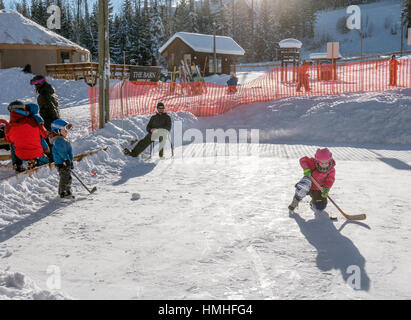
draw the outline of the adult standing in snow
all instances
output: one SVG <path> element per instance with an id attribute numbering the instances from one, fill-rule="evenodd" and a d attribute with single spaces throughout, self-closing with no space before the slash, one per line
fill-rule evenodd
<path id="1" fill-rule="evenodd" d="M 127 148 L 124 149 L 124 153 L 133 157 L 137 157 L 141 153 L 149 146 L 152 141 L 159 140 L 160 146 L 159 155 L 162 159 L 163 155 L 163 146 L 162 142 L 166 139 L 168 134 L 171 129 L 172 124 L 170 116 L 165 112 L 165 105 L 161 101 L 157 105 L 157 110 L 156 114 L 151 117 L 147 126 L 146 129 L 148 133 L 143 139 L 139 141 L 132 151 Z"/>
<path id="2" fill-rule="evenodd" d="M 389 85 L 392 86 L 397 86 L 397 77 L 398 67 L 400 64 L 401 63 L 397 60 L 395 55 L 392 55 L 391 59 L 389 61 L 389 78 L 390 76 Z"/>
<path id="3" fill-rule="evenodd" d="M 309 79 L 308 70 L 310 63 L 303 60 L 302 64 L 298 68 L 298 85 L 296 91 L 297 92 L 301 92 L 301 87 L 304 86 L 306 92 L 308 92 L 310 91 L 309 84 Z"/>
<path id="4" fill-rule="evenodd" d="M 49 84 L 46 80 L 44 76 L 40 75 L 36 75 L 30 82 L 30 84 L 35 86 L 36 92 L 38 93 L 37 102 L 40 109 L 40 115 L 44 120 L 44 124 L 47 130 L 51 132 L 51 123 L 55 120 L 60 118 L 60 113 L 58 97 L 55 92 L 54 87 Z"/>

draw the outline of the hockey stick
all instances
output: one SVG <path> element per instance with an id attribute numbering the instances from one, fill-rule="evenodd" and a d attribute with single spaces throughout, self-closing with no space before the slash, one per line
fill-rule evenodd
<path id="1" fill-rule="evenodd" d="M 366 214 L 350 215 L 347 214 L 343 212 L 343 210 L 333 201 L 331 197 L 327 194 L 327 198 L 331 201 L 343 216 L 348 220 L 365 220 L 366 218 Z M 310 178 L 319 189 L 323 192 L 323 189 L 319 183 L 311 176 Z"/>
<path id="2" fill-rule="evenodd" d="M 72 169 L 71 172 L 74 176 L 82 185 L 90 194 L 94 193 L 97 189 L 96 187 L 93 187 L 92 190 L 89 190 L 87 187 L 75 173 Z"/>

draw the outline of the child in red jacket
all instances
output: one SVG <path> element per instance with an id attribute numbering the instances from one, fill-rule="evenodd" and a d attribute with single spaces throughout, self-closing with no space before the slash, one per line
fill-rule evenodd
<path id="1" fill-rule="evenodd" d="M 289 210 L 294 211 L 298 204 L 307 194 L 311 196 L 312 199 L 310 204 L 313 209 L 324 210 L 327 204 L 327 196 L 335 180 L 335 161 L 332 157 L 332 153 L 326 148 L 322 149 L 317 149 L 314 159 L 306 156 L 300 159 L 300 164 L 304 171 L 304 176 L 296 185 L 296 191 L 292 203 L 288 206 Z M 312 181 L 310 177 L 313 177 L 321 186 L 323 190 L 321 191 Z"/>

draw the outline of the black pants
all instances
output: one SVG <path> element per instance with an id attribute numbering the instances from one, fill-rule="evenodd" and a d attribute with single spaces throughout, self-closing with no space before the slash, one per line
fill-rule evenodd
<path id="1" fill-rule="evenodd" d="M 151 133 L 149 133 L 141 140 L 136 145 L 131 152 L 132 157 L 136 157 L 141 153 L 149 146 L 152 141 L 151 140 Z M 159 151 L 159 156 L 162 157 L 163 157 L 163 149 L 162 147 Z M 161 135 L 159 138 L 160 145 L 162 143 L 163 139 L 163 138 Z"/>
<path id="2" fill-rule="evenodd" d="M 308 193 L 311 197 L 312 199 L 312 203 L 319 209 L 324 210 L 327 205 L 327 198 L 322 197 L 321 194 L 322 192 L 319 190 L 310 190 L 310 192 Z"/>
<path id="3" fill-rule="evenodd" d="M 57 167 L 60 177 L 60 179 L 58 191 L 59 195 L 70 195 L 71 193 L 71 185 L 72 183 L 71 170 L 69 167 L 63 166 L 62 165 Z"/>

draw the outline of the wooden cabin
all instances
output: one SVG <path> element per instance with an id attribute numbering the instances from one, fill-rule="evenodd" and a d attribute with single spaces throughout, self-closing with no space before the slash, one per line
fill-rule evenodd
<path id="1" fill-rule="evenodd" d="M 28 63 L 31 67 L 32 73 L 37 74 L 46 74 L 45 64 L 65 63 L 88 62 L 91 60 L 90 52 L 86 49 L 46 28 L 23 16 L 19 13 L 0 10 L 0 69 L 16 67 L 25 67 Z"/>
<path id="2" fill-rule="evenodd" d="M 168 70 L 173 71 L 175 66 L 177 70 L 183 60 L 189 66 L 193 64 L 199 66 L 201 73 L 206 76 L 214 73 L 214 36 L 210 35 L 184 32 L 178 32 L 171 37 L 159 50 L 160 54 L 166 58 L 168 63 Z M 217 74 L 230 74 L 231 70 L 230 66 L 236 64 L 236 59 L 244 55 L 245 53 L 244 49 L 239 46 L 232 38 L 224 36 L 216 36 L 216 40 Z"/>

